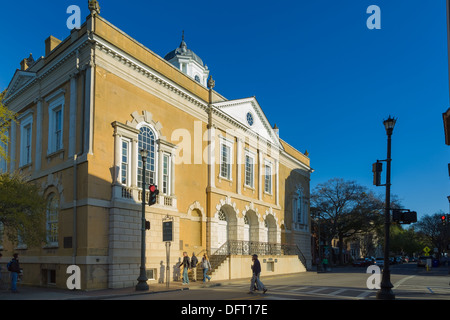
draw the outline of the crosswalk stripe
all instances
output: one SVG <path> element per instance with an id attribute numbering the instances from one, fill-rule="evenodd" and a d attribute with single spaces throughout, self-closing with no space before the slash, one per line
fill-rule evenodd
<path id="1" fill-rule="evenodd" d="M 353 288 L 340 288 L 326 287 L 304 286 L 296 286 L 288 285 L 272 286 L 268 285 L 268 293 L 273 293 L 276 295 L 282 294 L 295 296 L 299 294 L 312 295 L 316 295 L 358 299 L 363 299 L 376 292 L 373 290 L 368 290 Z M 242 284 L 233 284 L 222 286 L 217 286 L 210 289 L 214 290 L 227 291 L 243 291 L 248 292 L 250 285 L 241 283 Z M 248 297 L 248 299 L 258 299 L 264 297 L 270 299 L 279 300 L 288 299 L 287 297 L 283 298 L 271 295 L 262 295 L 262 291 L 257 293 L 257 296 Z M 351 294 L 348 292 L 354 292 Z"/>
<path id="2" fill-rule="evenodd" d="M 311 291 L 304 292 L 307 293 L 317 293 L 321 291 L 329 289 L 330 288 L 325 287 L 321 287 L 323 288 L 319 288 Z"/>
<path id="3" fill-rule="evenodd" d="M 330 295 L 335 296 L 347 290 L 348 289 L 341 289 L 334 291 L 328 294 Z"/>
<path id="4" fill-rule="evenodd" d="M 364 291 L 360 294 L 356 297 L 358 298 L 364 298 L 368 296 L 374 292 L 372 291 L 367 290 L 365 291 Z"/>

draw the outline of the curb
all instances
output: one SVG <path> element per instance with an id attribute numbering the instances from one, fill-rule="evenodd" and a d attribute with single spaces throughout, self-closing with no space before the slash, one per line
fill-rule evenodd
<path id="1" fill-rule="evenodd" d="M 98 300 L 109 299 L 125 297 L 144 295 L 163 293 L 189 290 L 189 288 L 179 288 L 175 289 L 170 289 L 158 291 L 137 292 L 120 294 L 98 295 L 100 296 L 87 296 L 73 297 L 65 299 L 63 300 Z"/>

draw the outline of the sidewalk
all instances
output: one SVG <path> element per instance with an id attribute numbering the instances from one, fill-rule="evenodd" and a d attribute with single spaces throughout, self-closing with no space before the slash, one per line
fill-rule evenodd
<path id="1" fill-rule="evenodd" d="M 184 285 L 180 282 L 170 282 L 168 289 L 165 284 L 149 284 L 149 291 L 136 291 L 134 287 L 115 289 L 105 289 L 88 291 L 78 290 L 69 290 L 54 288 L 29 286 L 18 284 L 18 293 L 13 293 L 5 287 L 0 290 L 0 300 L 97 300 L 113 298 L 136 295 L 151 294 L 155 294 L 163 292 L 189 290 L 189 288 L 205 286 L 213 286 L 218 284 L 213 282 L 204 284 L 202 281 L 192 282 L 188 285 Z"/>

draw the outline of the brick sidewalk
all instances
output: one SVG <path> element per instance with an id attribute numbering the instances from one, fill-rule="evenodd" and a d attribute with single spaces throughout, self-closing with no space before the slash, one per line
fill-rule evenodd
<path id="1" fill-rule="evenodd" d="M 37 287 L 22 285 L 18 282 L 18 293 L 13 293 L 9 290 L 7 284 L 3 284 L 0 290 L 0 300 L 95 300 L 134 295 L 151 294 L 170 291 L 174 291 L 189 290 L 189 287 L 194 287 L 202 286 L 204 282 L 192 282 L 188 285 L 184 285 L 180 282 L 171 282 L 168 289 L 165 284 L 149 284 L 149 291 L 136 291 L 134 287 L 115 289 L 105 289 L 88 291 L 78 290 L 67 290 L 55 288 L 41 287 Z M 214 285 L 213 283 L 208 285 Z"/>

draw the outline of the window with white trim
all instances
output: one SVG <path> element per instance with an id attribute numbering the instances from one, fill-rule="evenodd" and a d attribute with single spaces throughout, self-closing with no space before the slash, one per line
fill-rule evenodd
<path id="1" fill-rule="evenodd" d="M 140 127 L 140 132 L 138 136 L 138 166 L 137 179 L 138 187 L 142 189 L 143 169 L 143 162 L 139 150 L 143 149 L 147 150 L 146 166 L 145 179 L 146 185 L 152 184 L 156 184 L 157 181 L 156 176 L 156 136 L 154 132 L 151 128 L 147 126 Z"/>
<path id="2" fill-rule="evenodd" d="M 223 138 L 222 138 L 220 142 L 220 177 L 230 180 L 231 180 L 232 174 L 232 166 L 231 168 L 232 160 L 232 142 L 229 141 Z"/>
<path id="3" fill-rule="evenodd" d="M 33 118 L 32 114 L 30 114 L 21 120 L 20 127 L 20 157 L 19 166 L 23 166 L 31 164 L 32 140 L 32 130 Z"/>
<path id="4" fill-rule="evenodd" d="M 122 138 L 121 141 L 121 145 L 122 149 L 121 153 L 120 174 L 120 180 L 123 185 L 129 186 L 130 184 L 130 147 L 131 141 L 127 139 Z"/>
<path id="5" fill-rule="evenodd" d="M 51 193 L 47 199 L 46 220 L 47 244 L 47 245 L 54 246 L 58 246 L 58 222 L 59 206 L 59 202 L 58 198 L 55 193 Z"/>
<path id="6" fill-rule="evenodd" d="M 58 98 L 52 100 L 49 104 L 49 128 L 48 147 L 47 154 L 53 153 L 63 149 L 63 131 L 64 109 L 64 97 L 63 95 Z"/>
<path id="7" fill-rule="evenodd" d="M 162 189 L 162 193 L 166 195 L 169 195 L 170 193 L 170 156 L 167 154 L 163 154 L 163 159 L 162 182 L 163 184 Z"/>
<path id="8" fill-rule="evenodd" d="M 264 191 L 267 193 L 272 194 L 272 167 L 271 163 L 267 162 L 265 162 L 265 168 L 264 187 Z"/>
<path id="9" fill-rule="evenodd" d="M 293 220 L 296 224 L 304 224 L 306 223 L 305 204 L 305 200 L 303 190 L 301 187 L 298 187 L 293 196 L 292 208 Z"/>
<path id="10" fill-rule="evenodd" d="M 254 169 L 255 157 L 249 153 L 246 153 L 245 156 L 245 185 L 252 188 L 254 187 Z"/>

